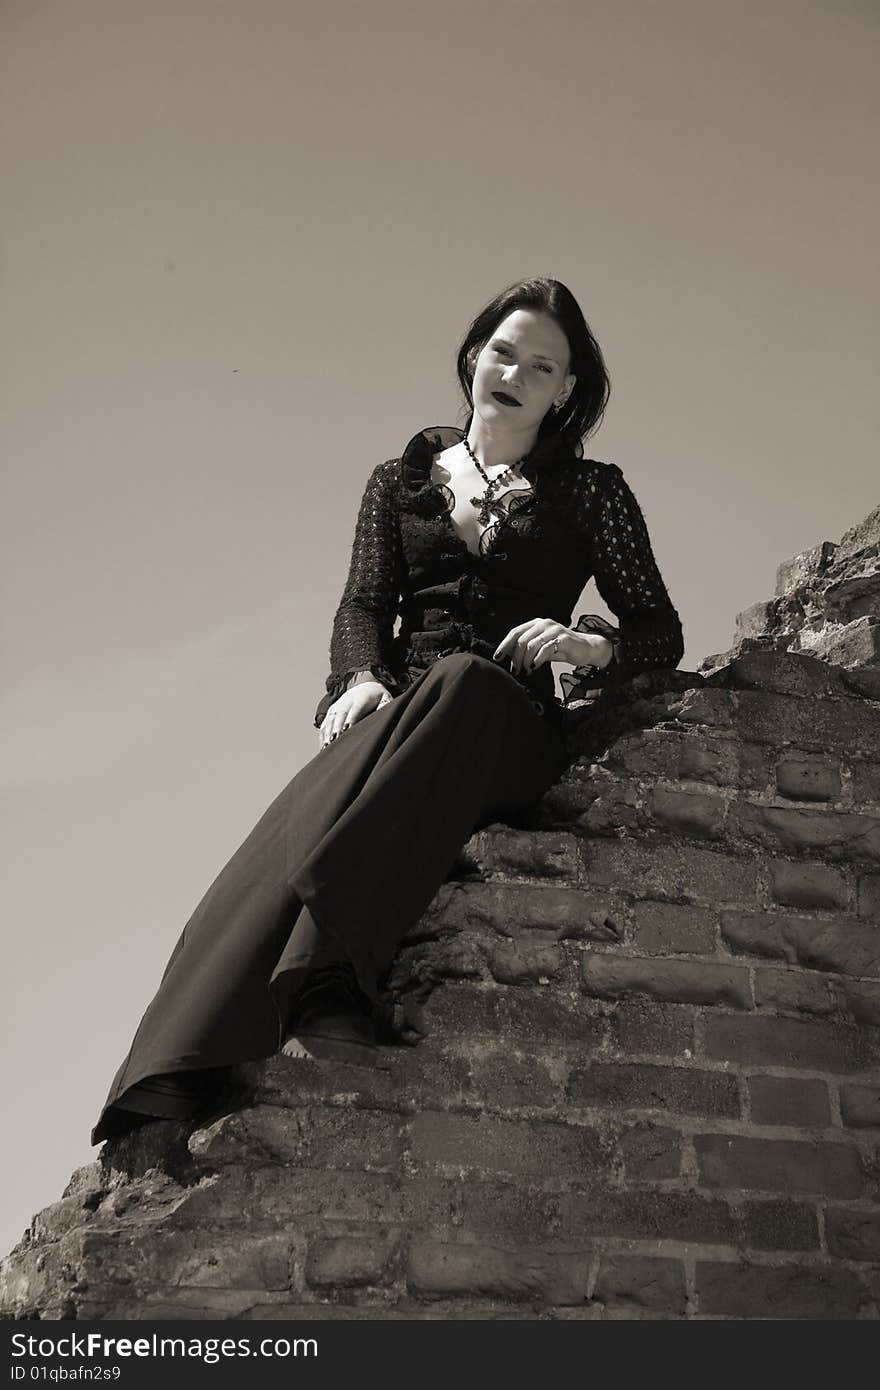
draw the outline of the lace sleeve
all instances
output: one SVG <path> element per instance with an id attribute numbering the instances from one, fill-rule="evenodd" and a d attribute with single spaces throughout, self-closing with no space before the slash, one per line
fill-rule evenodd
<path id="1" fill-rule="evenodd" d="M 605 466 L 597 508 L 588 531 L 592 571 L 601 597 L 619 620 L 618 630 L 594 615 L 581 615 L 574 629 L 607 636 L 612 643 L 613 657 L 605 668 L 579 667 L 559 677 L 567 701 L 582 697 L 589 688 L 620 682 L 644 670 L 676 667 L 685 653 L 680 618 L 670 599 L 655 560 L 645 522 L 637 501 L 617 465 L 609 464 Z"/>
<path id="2" fill-rule="evenodd" d="M 331 703 L 359 676 L 368 670 L 393 694 L 399 693 L 399 686 L 386 664 L 400 597 L 403 563 L 394 490 L 393 461 L 376 466 L 368 479 L 357 517 L 348 575 L 333 622 L 330 646 L 330 672 L 325 683 L 327 692 L 317 706 L 314 723 L 319 727 Z"/>

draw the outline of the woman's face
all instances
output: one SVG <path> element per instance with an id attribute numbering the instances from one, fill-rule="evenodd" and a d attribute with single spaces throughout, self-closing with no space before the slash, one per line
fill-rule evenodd
<path id="1" fill-rule="evenodd" d="M 512 312 L 498 326 L 478 353 L 472 388 L 474 410 L 486 423 L 520 431 L 536 431 L 542 419 L 555 402 L 568 396 L 576 379 L 568 372 L 570 352 L 567 337 L 552 317 L 539 311 L 522 308 Z"/>

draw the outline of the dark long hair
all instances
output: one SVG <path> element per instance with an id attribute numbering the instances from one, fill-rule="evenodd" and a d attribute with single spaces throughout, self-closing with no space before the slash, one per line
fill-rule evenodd
<path id="1" fill-rule="evenodd" d="M 573 294 L 564 284 L 550 277 L 520 279 L 494 297 L 479 313 L 470 325 L 458 351 L 456 362 L 457 374 L 469 413 L 466 429 L 473 415 L 472 388 L 475 358 L 502 321 L 515 310 L 526 308 L 546 313 L 554 319 L 566 336 L 570 352 L 569 372 L 576 375 L 576 383 L 561 411 L 548 410 L 539 428 L 534 454 L 566 452 L 582 455 L 582 442 L 596 429 L 602 418 L 610 395 L 610 378 L 600 349 Z"/>

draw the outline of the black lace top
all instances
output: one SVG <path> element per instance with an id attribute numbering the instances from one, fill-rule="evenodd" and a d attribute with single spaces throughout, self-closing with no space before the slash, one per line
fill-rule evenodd
<path id="1" fill-rule="evenodd" d="M 359 672 L 370 670 L 395 696 L 444 654 L 470 650 L 491 660 L 496 646 L 512 627 L 535 617 L 551 618 L 570 628 L 573 606 L 592 575 L 603 600 L 620 621 L 617 629 L 596 615 L 580 615 L 575 630 L 605 635 L 612 641 L 614 656 L 606 668 L 578 667 L 559 676 L 566 705 L 590 688 L 620 681 L 645 669 L 677 666 L 683 654 L 682 628 L 655 562 L 640 508 L 617 465 L 576 457 L 533 452 L 519 470 L 532 487 L 509 491 L 497 499 L 499 520 L 480 536 L 479 554 L 473 554 L 453 527 L 450 515 L 455 499 L 449 488 L 432 480 L 433 457 L 464 438 L 455 426 L 423 429 L 410 440 L 401 456 L 376 465 L 367 482 L 357 520 L 348 577 L 334 618 L 330 647 L 331 672 L 314 718 L 319 726 L 329 706 Z M 555 720 L 562 718 L 549 663 L 517 677 L 541 712 Z"/>

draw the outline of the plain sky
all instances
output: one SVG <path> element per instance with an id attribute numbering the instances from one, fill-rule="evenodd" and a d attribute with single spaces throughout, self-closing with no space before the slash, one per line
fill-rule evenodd
<path id="1" fill-rule="evenodd" d="M 367 474 L 422 427 L 459 421 L 453 352 L 475 311 L 520 275 L 553 274 L 579 298 L 612 372 L 612 402 L 586 453 L 619 464 L 643 507 L 662 573 L 686 627 L 686 669 L 730 645 L 736 611 L 771 594 L 778 562 L 857 523 L 876 503 L 879 6 L 847 0 L 320 0 L 8 0 L 0 6 L 2 61 L 3 688 L 4 958 L 2 1010 L 5 1177 L 0 1190 L 0 1248 L 9 1249 L 36 1210 L 58 1197 L 73 1168 L 95 1157 L 88 1134 L 184 921 L 269 802 L 318 747 L 311 716 L 325 685 L 330 624 L 345 576 L 356 509 Z M 605 611 L 589 589 L 578 611 Z"/>

